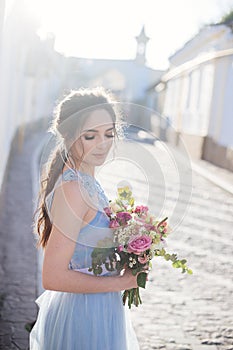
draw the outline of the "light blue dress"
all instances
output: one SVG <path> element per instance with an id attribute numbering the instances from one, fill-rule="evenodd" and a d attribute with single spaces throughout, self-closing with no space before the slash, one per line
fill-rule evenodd
<path id="1" fill-rule="evenodd" d="M 30 350 L 139 350 L 139 345 L 130 318 L 130 314 L 127 306 L 123 306 L 121 292 L 92 293 L 72 293 L 46 290 L 35 301 L 39 307 L 37 320 L 30 334 Z M 108 200 L 103 191 L 100 185 L 92 176 L 68 168 L 59 179 L 54 188 L 62 181 L 78 181 L 91 198 L 98 198 L 98 202 L 99 208 L 94 219 L 80 230 L 74 253 L 69 264 L 70 269 L 77 270 L 87 274 L 92 261 L 91 254 L 94 245 L 102 238 L 106 237 L 106 233 L 110 231 L 108 228 L 109 220 L 102 209 L 108 205 Z M 50 209 L 54 193 L 54 189 L 47 198 L 47 207 Z M 110 276 L 117 273 L 104 270 L 101 275 Z"/>

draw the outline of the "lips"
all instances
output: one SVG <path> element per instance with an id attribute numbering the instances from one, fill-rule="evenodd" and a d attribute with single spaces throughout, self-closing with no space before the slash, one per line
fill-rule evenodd
<path id="1" fill-rule="evenodd" d="M 106 153 L 102 153 L 104 154 L 92 154 L 97 157 L 102 157 L 106 156 Z"/>

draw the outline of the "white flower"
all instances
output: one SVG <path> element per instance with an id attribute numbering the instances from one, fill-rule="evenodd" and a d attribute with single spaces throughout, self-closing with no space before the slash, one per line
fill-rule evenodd
<path id="1" fill-rule="evenodd" d="M 145 231 L 143 227 L 140 227 L 139 232 L 139 234 L 143 234 Z"/>

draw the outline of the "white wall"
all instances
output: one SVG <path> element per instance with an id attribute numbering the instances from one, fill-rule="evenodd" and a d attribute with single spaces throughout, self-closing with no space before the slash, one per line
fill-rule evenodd
<path id="1" fill-rule="evenodd" d="M 232 56 L 226 57 L 219 59 L 216 63 L 216 68 L 214 89 L 212 102 L 211 109 L 211 116 L 208 134 L 215 141 L 220 145 L 232 147 L 233 145 L 233 68 L 232 70 L 233 54 Z"/>
<path id="2" fill-rule="evenodd" d="M 225 99 L 223 109 L 223 113 L 224 117 L 222 120 L 221 131 L 219 141 L 219 143 L 225 146 L 228 146 L 233 149 L 233 57 L 232 55 L 229 59 L 228 66 L 228 71 L 226 80 Z"/>
<path id="3" fill-rule="evenodd" d="M 180 50 L 171 57 L 171 70 L 162 77 L 162 82 L 166 82 L 165 98 L 163 114 L 170 118 L 173 127 L 178 131 L 193 135 L 203 136 L 207 135 L 214 139 L 216 143 L 228 147 L 232 147 L 233 143 L 233 40 L 233 35 L 229 27 L 221 25 L 204 29 L 196 37 L 191 40 Z M 231 48 L 232 52 L 224 53 L 220 52 Z"/>
<path id="4" fill-rule="evenodd" d="M 36 28 L 30 18 L 24 17 L 24 8 L 16 0 L 12 7 L 13 11 L 8 17 L 4 24 L 2 32 L 2 36 L 0 35 L 1 50 L 0 61 L 0 150 L 1 157 L 0 168 L 0 189 L 3 178 L 9 154 L 12 140 L 18 127 L 24 123 L 35 121 L 43 117 L 51 117 L 56 98 L 58 97 L 62 83 L 63 76 L 61 56 L 54 51 L 51 40 L 42 42 L 36 34 Z M 3 15 L 0 11 L 0 25 Z"/>

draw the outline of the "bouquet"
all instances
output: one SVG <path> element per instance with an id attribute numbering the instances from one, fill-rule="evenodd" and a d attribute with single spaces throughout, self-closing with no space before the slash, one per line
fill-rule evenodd
<path id="1" fill-rule="evenodd" d="M 130 309 L 132 304 L 136 306 L 142 303 L 139 291 L 139 287 L 145 288 L 147 279 L 147 274 L 144 270 L 152 267 L 151 260 L 156 256 L 162 257 L 167 261 L 171 260 L 173 268 L 181 268 L 183 273 L 192 274 L 192 270 L 187 267 L 185 259 L 179 260 L 176 253 L 171 254 L 167 253 L 164 247 L 166 237 L 172 231 L 167 222 L 168 218 L 158 219 L 153 215 L 151 215 L 147 206 L 141 205 L 134 206 L 134 199 L 132 196 L 132 192 L 128 185 L 118 189 L 118 196 L 116 200 L 109 203 L 109 207 L 104 208 L 105 213 L 110 218 L 109 227 L 113 229 L 113 241 L 111 241 L 108 248 L 95 247 L 92 253 L 92 266 L 88 269 L 96 275 L 101 274 L 103 264 L 108 271 L 112 271 L 116 270 L 121 273 L 126 267 L 131 270 L 133 275 L 138 274 L 137 280 L 138 287 L 123 291 L 122 297 L 124 306 L 128 298 L 128 306 Z M 105 239 L 105 242 L 99 242 L 100 244 L 107 243 Z"/>

